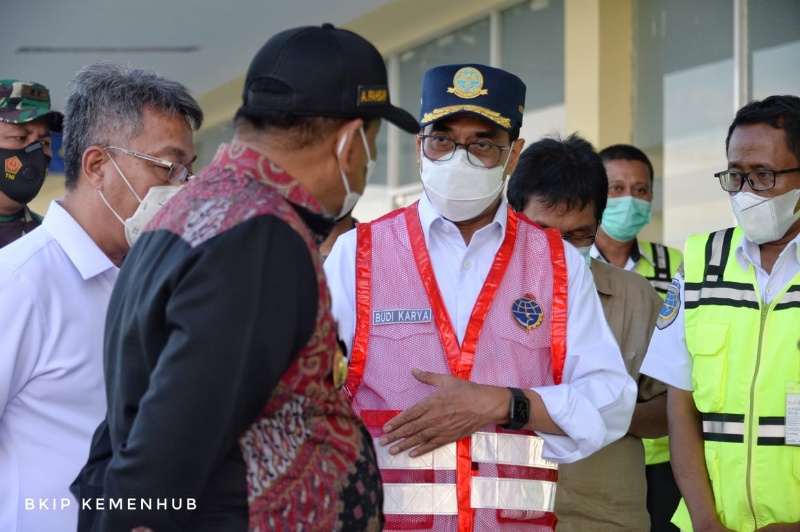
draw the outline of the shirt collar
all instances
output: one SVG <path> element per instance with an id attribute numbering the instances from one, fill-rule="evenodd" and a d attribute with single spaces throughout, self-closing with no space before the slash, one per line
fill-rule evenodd
<path id="1" fill-rule="evenodd" d="M 631 249 L 631 253 L 626 267 L 635 267 L 642 258 L 650 264 L 655 266 L 655 262 L 649 253 L 638 239 L 634 239 L 634 244 Z M 605 263 L 609 263 L 608 259 L 604 256 L 594 242 L 589 252 L 591 257 Z"/>
<path id="2" fill-rule="evenodd" d="M 442 216 L 429 200 L 424 190 L 418 202 L 418 211 L 423 232 L 426 242 L 429 242 L 429 237 L 432 227 L 446 225 L 456 227 L 454 223 L 442 217 Z M 508 217 L 508 209 L 506 199 L 501 195 L 501 201 L 493 219 L 487 227 L 495 224 L 499 226 L 501 230 L 501 234 L 505 234 Z M 486 227 L 479 229 L 482 231 Z"/>
<path id="3" fill-rule="evenodd" d="M 593 259 L 590 266 L 596 289 L 599 293 L 610 296 L 614 296 L 614 287 L 611 281 L 609 268 L 616 268 L 616 267 L 607 263 L 597 259 Z"/>
<path id="4" fill-rule="evenodd" d="M 84 230 L 61 205 L 59 201 L 52 201 L 48 211 L 42 223 L 43 227 L 50 233 L 79 272 L 85 281 L 112 269 L 118 272 L 118 269 Z"/>
<path id="5" fill-rule="evenodd" d="M 323 215 L 323 208 L 321 203 L 299 182 L 292 176 L 261 153 L 253 146 L 241 141 L 220 145 L 211 165 L 217 165 L 223 168 L 234 163 L 237 168 L 237 172 L 253 179 L 259 180 L 273 188 L 290 202 L 313 213 Z"/>
<path id="6" fill-rule="evenodd" d="M 737 246 L 735 252 L 735 257 L 743 272 L 747 273 L 751 264 L 761 266 L 760 246 L 751 241 L 742 232 L 742 237 Z M 779 256 L 789 253 L 794 253 L 796 257 L 798 264 L 800 264 L 800 233 L 793 240 L 789 242 Z"/>

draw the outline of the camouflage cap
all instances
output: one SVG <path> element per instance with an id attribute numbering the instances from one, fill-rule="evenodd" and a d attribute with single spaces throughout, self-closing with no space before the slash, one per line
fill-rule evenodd
<path id="1" fill-rule="evenodd" d="M 48 117 L 52 131 L 61 132 L 63 127 L 63 114 L 50 109 L 50 97 L 49 90 L 44 86 L 38 83 L 11 79 L 2 79 L 0 83 L 0 121 L 16 124 L 26 123 L 44 116 Z"/>

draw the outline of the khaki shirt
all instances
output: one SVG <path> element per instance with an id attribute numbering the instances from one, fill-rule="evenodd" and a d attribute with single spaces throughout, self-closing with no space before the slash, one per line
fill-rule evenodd
<path id="1" fill-rule="evenodd" d="M 586 458 L 574 463 L 560 465 L 555 510 L 558 520 L 557 531 L 649 531 L 650 522 L 646 507 L 646 487 L 644 450 L 641 439 L 627 435 Z M 619 344 L 627 371 L 638 384 L 638 401 L 643 402 L 666 392 L 666 385 L 639 372 L 663 301 L 647 280 L 635 272 L 627 271 L 593 259 L 591 267 L 595 283 L 607 322 Z"/>

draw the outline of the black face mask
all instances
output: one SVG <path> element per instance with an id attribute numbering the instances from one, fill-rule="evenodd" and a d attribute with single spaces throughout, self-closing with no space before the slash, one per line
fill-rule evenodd
<path id="1" fill-rule="evenodd" d="M 4 174 L 0 178 L 0 191 L 12 200 L 25 205 L 37 196 L 42 186 L 50 163 L 50 157 L 45 154 L 41 142 L 35 142 L 20 150 L 0 149 L 0 160 L 4 169 Z"/>

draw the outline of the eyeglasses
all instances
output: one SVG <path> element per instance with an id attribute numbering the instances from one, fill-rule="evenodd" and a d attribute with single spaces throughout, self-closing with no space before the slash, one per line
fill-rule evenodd
<path id="1" fill-rule="evenodd" d="M 148 161 L 169 170 L 167 180 L 172 185 L 179 185 L 195 177 L 185 165 L 158 158 L 145 154 L 114 146 L 106 146 L 106 150 L 110 149 L 117 150 L 127 155 Z"/>
<path id="2" fill-rule="evenodd" d="M 714 174 L 714 177 L 718 178 L 722 189 L 728 192 L 737 192 L 741 190 L 746 179 L 752 191 L 767 191 L 773 189 L 776 183 L 776 176 L 778 175 L 800 171 L 800 167 L 797 168 L 777 171 L 765 170 L 755 170 L 748 172 L 737 172 L 728 170 L 720 172 Z M 753 177 L 750 177 L 752 173 Z"/>
<path id="3" fill-rule="evenodd" d="M 576 247 L 584 247 L 591 246 L 595 242 L 597 234 L 599 227 L 598 223 L 592 235 L 582 234 L 562 233 L 562 239 Z"/>
<path id="4" fill-rule="evenodd" d="M 510 149 L 510 146 L 499 146 L 487 141 L 480 141 L 469 143 L 460 143 L 442 135 L 429 135 L 419 134 L 418 136 L 422 141 L 422 146 L 423 154 L 429 159 L 439 161 L 447 161 L 451 159 L 459 146 L 464 147 L 467 153 L 467 161 L 474 166 L 490 168 L 497 166 L 503 151 Z"/>

